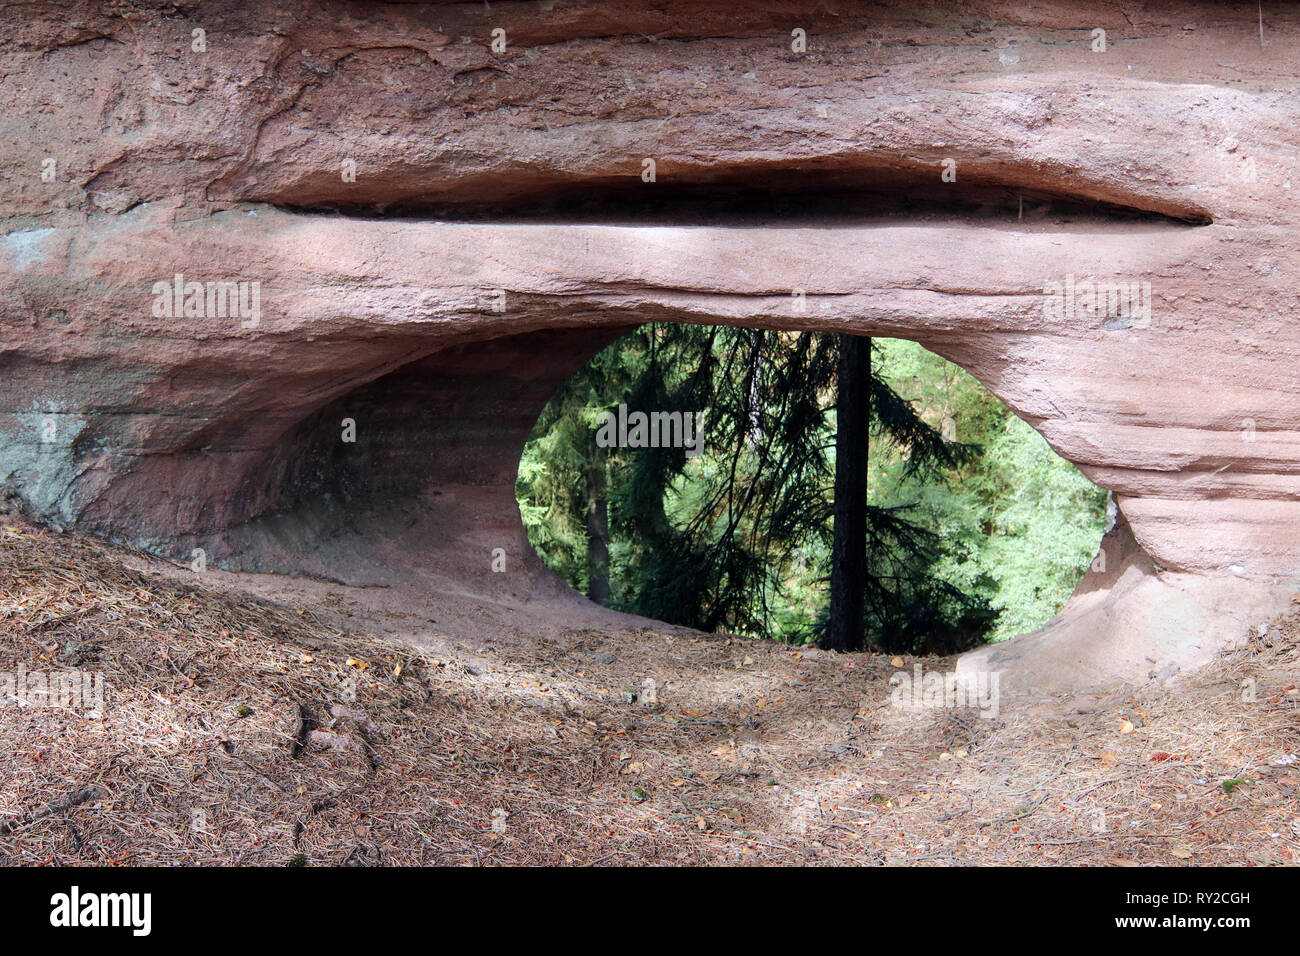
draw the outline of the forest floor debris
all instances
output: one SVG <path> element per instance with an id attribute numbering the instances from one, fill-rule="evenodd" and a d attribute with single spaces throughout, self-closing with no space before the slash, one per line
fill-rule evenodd
<path id="1" fill-rule="evenodd" d="M 305 607 L 221 586 L 164 562 L 5 516 L 0 517 L 0 672 L 101 672 L 106 686 L 102 715 L 0 701 L 0 862 L 7 864 L 397 865 L 402 864 L 1037 864 L 1294 865 L 1300 857 L 1300 606 L 1211 667 L 1171 684 L 1004 703 L 995 719 L 968 709 L 916 710 L 890 705 L 891 678 L 917 663 L 868 653 L 845 655 L 665 627 L 565 628 L 457 649 L 393 639 L 346 610 L 357 603 L 344 587 Z M 951 660 L 925 659 L 926 668 L 951 669 Z"/>

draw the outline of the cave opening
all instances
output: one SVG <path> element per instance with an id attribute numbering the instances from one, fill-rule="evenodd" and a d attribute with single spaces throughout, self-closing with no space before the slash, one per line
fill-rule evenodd
<path id="1" fill-rule="evenodd" d="M 520 459 L 515 491 L 529 542 L 550 571 L 598 604 L 676 624 L 800 644 L 813 642 L 825 631 L 832 546 L 837 420 L 836 333 L 663 324 L 646 324 L 619 337 L 563 383 L 538 417 Z M 1100 541 L 1108 523 L 1108 497 L 967 371 L 913 341 L 878 337 L 871 341 L 871 407 L 867 463 L 867 576 L 864 647 L 893 652 L 954 652 L 1039 629 L 1059 612 L 1089 569 L 1104 571 Z"/>
<path id="2" fill-rule="evenodd" d="M 1061 488 L 1052 484 L 1050 441 L 1130 505 L 1132 483 L 1119 454 L 1097 435 L 1103 408 L 1088 393 L 1105 357 L 1094 348 L 1098 334 L 1141 344 L 1151 305 L 1150 286 L 1083 252 L 1094 234 L 1118 235 L 1136 252 L 1210 220 L 1195 204 L 1153 201 L 1066 171 L 1046 177 L 1013 165 L 968 162 L 954 179 L 939 176 L 940 159 L 844 156 L 817 163 L 752 163 L 707 168 L 661 159 L 654 176 L 526 177 L 445 193 L 358 192 L 349 204 L 289 196 L 264 196 L 294 235 L 379 235 L 420 255 L 395 257 L 381 270 L 393 287 L 364 329 L 308 338 L 297 365 L 265 374 L 252 350 L 226 376 L 240 386 L 229 412 L 197 427 L 175 459 L 188 487 L 230 486 L 235 493 L 197 492 L 188 498 L 175 548 L 204 547 L 223 567 L 301 572 L 345 583 L 480 595 L 495 602 L 577 601 L 585 593 L 607 607 L 707 629 L 805 640 L 819 617 L 826 551 L 825 488 L 793 464 L 782 475 L 799 481 L 759 503 L 802 530 L 773 564 L 773 537 L 740 519 L 752 542 L 725 555 L 660 547 L 681 532 L 683 497 L 704 487 L 693 474 L 721 466 L 709 446 L 717 410 L 664 404 L 661 396 L 605 395 L 609 421 L 584 423 L 593 444 L 605 425 L 611 462 L 681 459 L 652 476 L 657 512 L 644 517 L 661 540 L 651 547 L 629 526 L 611 537 L 611 565 L 650 576 L 656 600 L 647 604 L 616 572 L 607 587 L 556 553 L 585 535 L 585 508 L 558 515 L 528 488 L 559 460 L 536 460 L 536 425 L 609 344 L 657 326 L 773 343 L 852 332 L 876 336 L 882 367 L 924 366 L 923 381 L 894 381 L 894 391 L 921 399 L 919 418 L 943 440 L 917 446 L 999 445 L 980 460 L 1027 456 L 998 475 L 949 461 L 944 481 L 903 483 L 920 431 L 876 446 L 888 452 L 869 464 L 872 514 L 899 516 L 888 537 L 929 552 L 930 582 L 882 617 L 919 621 L 911 630 L 949 633 L 927 649 L 963 650 L 974 637 L 1002 638 L 1033 630 L 1053 615 L 1092 562 L 1107 518 L 1106 495 L 1067 465 Z M 1002 434 L 948 414 L 932 383 L 944 379 L 939 356 L 957 363 L 1006 425 Z M 834 443 L 834 377 L 821 379 L 800 411 L 804 440 Z M 759 611 L 709 599 L 704 616 L 680 617 L 690 575 L 718 591 L 752 581 Z M 1047 494 L 1087 500 L 1080 513 L 1037 524 L 1026 481 L 1042 471 Z M 737 462 L 772 433 L 772 424 L 732 416 Z M 607 470 L 603 484 L 623 501 L 605 516 L 617 526 L 629 511 L 618 473 Z M 656 569 L 628 555 L 657 553 L 693 559 Z M 1031 527 L 1038 549 L 989 546 L 1034 537 L 1008 529 L 1016 519 Z M 1002 485 L 981 495 L 937 490 L 959 481 Z M 1084 313 L 1049 307 L 1073 294 L 1078 273 Z M 191 375 L 215 394 L 222 386 L 205 367 Z M 313 305 L 346 320 L 346 307 L 327 298 Z M 759 400 L 759 419 L 768 415 L 780 389 Z M 835 456 L 819 448 L 821 484 Z M 105 524 L 123 512 L 104 496 Z M 1114 574 L 1082 587 L 1109 588 Z"/>

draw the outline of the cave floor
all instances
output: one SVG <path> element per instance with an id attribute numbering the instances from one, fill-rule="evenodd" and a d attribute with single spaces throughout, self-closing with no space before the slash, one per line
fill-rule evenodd
<path id="1" fill-rule="evenodd" d="M 328 865 L 677 863 L 1293 865 L 1300 854 L 1300 612 L 1271 622 L 1265 636 L 1176 683 L 1003 702 L 995 719 L 965 708 L 909 709 L 890 705 L 891 679 L 918 661 L 865 653 L 844 655 L 669 627 L 577 604 L 563 613 L 451 594 L 410 596 L 302 579 L 204 572 L 0 516 L 0 671 L 101 671 L 108 687 L 102 718 L 68 709 L 0 706 L 0 860 L 7 863 Z M 950 660 L 924 659 L 926 669 L 951 670 Z"/>

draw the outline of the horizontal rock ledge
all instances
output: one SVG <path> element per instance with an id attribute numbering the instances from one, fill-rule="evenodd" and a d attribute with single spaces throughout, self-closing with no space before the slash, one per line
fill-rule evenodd
<path id="1" fill-rule="evenodd" d="M 278 508 L 274 490 L 245 491 L 289 432 L 350 392 L 445 349 L 554 329 L 589 330 L 592 343 L 607 340 L 607 330 L 659 319 L 912 337 L 969 370 L 1079 467 L 1116 493 L 1142 547 L 1162 567 L 1197 571 L 1241 566 L 1252 576 L 1288 573 L 1300 551 L 1279 528 L 1291 525 L 1300 395 L 1276 370 L 1295 343 L 1285 327 L 1259 327 L 1244 336 L 1233 306 L 1204 306 L 1233 268 L 1223 264 L 1207 286 L 1200 263 L 1221 257 L 1231 229 L 1128 223 L 1078 225 L 948 222 L 807 228 L 753 228 L 457 223 L 307 215 L 252 205 L 177 224 L 166 207 L 148 207 L 85 227 L 12 232 L 3 240 L 7 374 L 0 388 L 1 475 L 30 513 L 156 540 L 214 532 Z M 1107 328 L 1106 315 L 1052 317 L 1042 290 L 1066 277 L 1152 284 L 1151 318 L 1137 327 Z M 168 289 L 178 273 L 193 282 L 258 283 L 259 316 L 155 316 L 155 282 Z M 166 497 L 151 508 L 130 508 L 157 479 L 166 474 Z M 561 382 L 541 354 L 531 357 L 546 392 Z M 55 440 L 41 440 L 53 421 Z"/>

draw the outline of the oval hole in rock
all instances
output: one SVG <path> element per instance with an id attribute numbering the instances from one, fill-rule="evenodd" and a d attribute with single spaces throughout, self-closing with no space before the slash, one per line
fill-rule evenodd
<path id="1" fill-rule="evenodd" d="M 529 540 L 546 565 L 569 585 L 605 606 L 689 627 L 801 643 L 819 638 L 826 624 L 833 550 L 840 335 L 651 323 L 616 340 L 564 384 L 541 414 L 521 458 L 516 491 Z M 951 653 L 1037 629 L 1059 612 L 1090 567 L 1103 574 L 1107 555 L 1098 546 L 1109 523 L 1107 494 L 1051 450 L 1044 439 L 966 371 L 912 341 L 872 339 L 865 532 L 864 647 L 895 653 Z"/>

